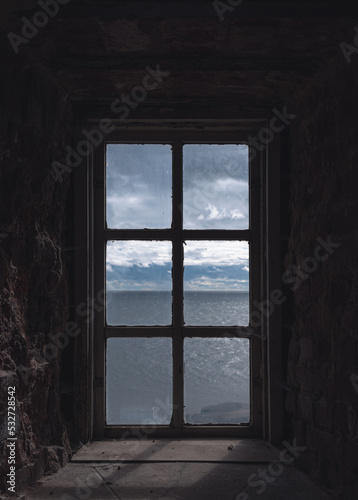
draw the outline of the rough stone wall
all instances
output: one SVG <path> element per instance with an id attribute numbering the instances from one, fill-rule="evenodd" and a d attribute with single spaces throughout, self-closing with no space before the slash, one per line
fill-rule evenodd
<path id="1" fill-rule="evenodd" d="M 61 412 L 59 390 L 59 357 L 45 356 L 46 344 L 50 342 L 49 335 L 62 331 L 68 312 L 67 274 L 62 252 L 68 181 L 56 184 L 50 169 L 56 151 L 61 151 L 68 140 L 70 113 L 66 100 L 59 89 L 44 72 L 38 69 L 35 61 L 28 62 L 25 57 L 14 61 L 13 56 L 6 59 L 6 48 L 3 52 L 0 94 L 0 156 L 1 160 L 0 179 L 1 192 L 0 203 L 0 396 L 0 486 L 4 489 L 8 453 L 5 440 L 8 436 L 7 421 L 7 390 L 10 385 L 16 388 L 16 412 L 18 416 L 16 427 L 16 490 L 45 472 L 54 471 L 66 462 L 70 450 Z"/>
<path id="2" fill-rule="evenodd" d="M 293 391 L 287 393 L 286 406 L 292 427 L 292 433 L 306 449 L 300 460 L 301 465 L 322 485 L 337 492 L 345 500 L 356 498 L 351 486 L 358 483 L 358 384 L 353 374 L 358 374 L 358 225 L 357 221 L 358 205 L 357 191 L 358 181 L 358 98 L 357 93 L 358 71 L 358 55 L 354 53 L 350 65 L 341 53 L 314 82 L 310 87 L 298 96 L 297 120 L 292 126 L 291 222 L 291 231 L 285 267 L 291 287 L 298 288 L 291 294 L 294 316 L 288 353 L 288 384 Z M 317 238 L 339 242 L 340 246 L 332 247 L 329 252 L 315 249 L 321 245 Z M 301 271 L 292 271 L 292 265 L 301 266 Z M 316 255 L 329 257 L 322 261 L 315 259 Z M 284 330 L 284 335 L 290 335 L 289 330 Z"/>

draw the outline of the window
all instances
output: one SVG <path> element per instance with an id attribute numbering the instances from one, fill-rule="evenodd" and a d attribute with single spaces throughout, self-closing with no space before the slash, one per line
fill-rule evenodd
<path id="1" fill-rule="evenodd" d="M 232 128 L 225 130 L 213 127 L 202 130 L 185 126 L 172 128 L 166 126 L 156 131 L 146 128 L 118 129 L 97 153 L 94 170 L 94 263 L 93 270 L 95 294 L 105 290 L 105 308 L 96 317 L 94 335 L 95 355 L 95 426 L 97 435 L 118 436 L 126 429 L 138 426 L 154 426 L 158 435 L 231 434 L 246 436 L 260 435 L 262 416 L 261 346 L 257 328 L 250 324 L 250 312 L 260 290 L 260 161 L 250 162 L 250 150 L 247 144 L 248 131 Z"/>

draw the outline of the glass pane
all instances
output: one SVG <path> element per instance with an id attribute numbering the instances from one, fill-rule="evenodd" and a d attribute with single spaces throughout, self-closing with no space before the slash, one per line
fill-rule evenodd
<path id="1" fill-rule="evenodd" d="M 129 326 L 138 325 L 148 326 L 161 325 L 170 325 L 172 321 L 172 243 L 165 241 L 109 241 L 107 245 L 106 272 L 106 295 L 107 301 L 106 316 L 107 324 L 111 326 L 125 325 Z"/>
<path id="2" fill-rule="evenodd" d="M 169 425 L 172 415 L 172 341 L 168 338 L 111 338 L 107 340 L 106 363 L 106 423 L 112 425 L 125 425 L 129 424 L 138 425 Z"/>
<path id="3" fill-rule="evenodd" d="M 147 144 L 108 144 L 107 148 L 106 165 L 106 182 L 107 228 L 135 229 L 148 228 L 171 228 L 172 216 L 172 153 L 170 145 Z"/>
<path id="4" fill-rule="evenodd" d="M 223 145 L 211 144 L 193 144 L 183 146 L 183 223 L 185 229 L 247 229 L 249 225 L 249 188 L 248 145 L 227 144 Z"/>
<path id="5" fill-rule="evenodd" d="M 184 319 L 185 325 L 200 326 L 210 325 L 215 326 L 229 326 L 239 325 L 244 326 L 249 324 L 249 246 L 247 242 L 229 241 L 187 241 L 184 247 Z"/>
<path id="6" fill-rule="evenodd" d="M 185 410 L 184 415 L 185 423 L 194 424 L 237 424 L 250 422 L 250 396 L 249 339 L 221 338 L 187 338 L 184 342 L 184 400 Z"/>

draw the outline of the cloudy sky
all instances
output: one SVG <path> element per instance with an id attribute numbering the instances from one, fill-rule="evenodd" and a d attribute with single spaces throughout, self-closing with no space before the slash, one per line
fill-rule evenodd
<path id="1" fill-rule="evenodd" d="M 185 229 L 248 229 L 248 147 L 243 145 L 185 145 L 183 153 L 183 220 Z M 169 228 L 171 224 L 172 154 L 170 145 L 147 144 L 143 145 L 113 144 L 107 146 L 107 225 L 111 228 L 136 229 L 151 228 Z M 114 290 L 171 290 L 171 273 L 172 259 L 170 242 L 136 242 L 108 242 L 107 253 L 107 288 Z M 188 241 L 184 247 L 185 290 L 248 290 L 248 244 L 243 242 L 210 242 Z"/>
<path id="2" fill-rule="evenodd" d="M 147 145 L 113 144 L 107 146 L 107 224 L 109 228 L 138 229 L 149 228 L 154 229 L 171 228 L 172 199 L 171 195 L 172 177 L 171 171 L 172 167 L 172 151 L 170 145 L 145 144 Z"/>

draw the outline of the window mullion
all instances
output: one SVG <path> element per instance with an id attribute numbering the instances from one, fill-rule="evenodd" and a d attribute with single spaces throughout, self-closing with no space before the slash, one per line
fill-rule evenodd
<path id="1" fill-rule="evenodd" d="M 182 427 L 184 423 L 183 412 L 184 403 L 183 398 L 183 337 L 182 333 L 183 317 L 183 242 L 182 238 L 183 218 L 182 214 L 183 200 L 183 183 L 182 160 L 182 144 L 176 140 L 173 145 L 173 220 L 172 224 L 173 232 L 173 334 L 173 418 L 172 423 L 174 427 Z"/>

